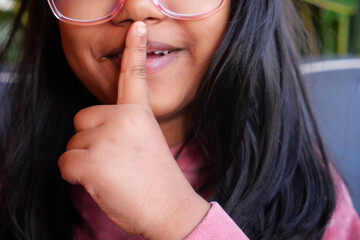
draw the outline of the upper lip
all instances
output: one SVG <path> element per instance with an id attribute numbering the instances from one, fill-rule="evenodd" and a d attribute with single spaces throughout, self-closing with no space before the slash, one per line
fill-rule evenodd
<path id="1" fill-rule="evenodd" d="M 170 51 L 181 50 L 181 49 L 165 43 L 152 41 L 148 41 L 147 44 L 147 53 L 158 51 Z M 108 58 L 111 57 L 122 55 L 123 51 L 124 51 L 125 45 L 121 45 L 110 50 L 104 57 Z"/>
<path id="2" fill-rule="evenodd" d="M 180 49 L 173 46 L 165 43 L 157 42 L 148 41 L 147 46 L 147 52 L 162 51 L 169 51 L 180 50 Z"/>

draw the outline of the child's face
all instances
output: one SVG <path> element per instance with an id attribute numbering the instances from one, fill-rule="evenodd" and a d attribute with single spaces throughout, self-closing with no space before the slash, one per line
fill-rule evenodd
<path id="1" fill-rule="evenodd" d="M 147 73 L 151 106 L 155 115 L 159 120 L 174 117 L 182 113 L 184 109 L 193 99 L 200 82 L 210 62 L 212 54 L 216 49 L 226 28 L 229 14 L 230 1 L 226 2 L 224 7 L 218 12 L 204 19 L 191 21 L 175 20 L 164 15 L 154 6 L 151 0 L 127 0 L 119 14 L 109 22 L 93 26 L 78 26 L 60 22 L 60 30 L 65 54 L 71 67 L 80 80 L 102 103 L 111 104 L 116 103 L 117 86 L 121 59 L 116 56 L 121 53 L 124 47 L 127 30 L 133 21 L 144 21 L 148 27 L 148 51 L 165 50 L 175 50 L 165 56 L 152 54 L 148 54 L 147 61 Z"/>

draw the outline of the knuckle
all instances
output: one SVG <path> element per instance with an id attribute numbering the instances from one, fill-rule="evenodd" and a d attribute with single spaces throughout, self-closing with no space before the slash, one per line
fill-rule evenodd
<path id="1" fill-rule="evenodd" d="M 135 126 L 137 122 L 136 120 L 138 120 L 132 115 L 127 115 L 125 116 L 121 119 L 122 127 L 124 130 L 127 130 Z"/>
<path id="2" fill-rule="evenodd" d="M 74 146 L 73 141 L 75 141 L 71 139 L 67 142 L 66 147 L 66 151 L 72 150 L 73 148 L 73 144 Z"/>
<path id="3" fill-rule="evenodd" d="M 80 128 L 82 126 L 83 126 L 87 118 L 86 115 L 87 115 L 86 112 L 87 112 L 86 109 L 83 109 L 81 110 L 75 115 L 73 120 L 74 126 L 76 130 Z"/>
<path id="4" fill-rule="evenodd" d="M 71 151 L 66 151 L 59 157 L 58 162 L 58 167 L 60 171 L 61 177 L 65 180 L 73 184 L 77 184 L 81 183 L 82 177 L 82 168 L 79 164 L 79 157 L 78 153 Z"/>
<path id="5" fill-rule="evenodd" d="M 133 66 L 130 70 L 129 68 L 129 75 L 132 77 L 139 79 L 145 80 L 146 78 L 146 70 L 144 65 L 135 65 L 137 66 Z"/>
<path id="6" fill-rule="evenodd" d="M 73 120 L 74 124 L 75 124 L 79 123 L 82 119 L 82 115 L 81 111 L 77 113 L 76 113 Z"/>
<path id="7" fill-rule="evenodd" d="M 106 113 L 108 112 L 108 108 L 105 107 L 107 106 L 93 106 L 82 109 L 74 116 L 73 122 L 76 131 L 82 131 L 88 128 L 93 128 L 97 126 L 102 124 L 103 120 L 102 116 L 107 114 Z"/>
<path id="8" fill-rule="evenodd" d="M 77 137 L 76 133 L 73 137 L 72 136 L 68 142 L 67 141 L 66 147 L 66 151 L 74 149 L 76 145 L 77 140 L 75 139 L 77 139 L 76 135 Z"/>
<path id="9" fill-rule="evenodd" d="M 136 51 L 136 52 L 145 53 L 146 53 L 147 49 L 146 51 L 146 43 L 141 43 L 135 46 L 134 47 Z"/>
<path id="10" fill-rule="evenodd" d="M 149 106 L 143 106 L 142 110 L 144 114 L 144 118 L 145 117 L 148 119 L 152 119 L 154 118 L 154 114 L 152 110 Z"/>
<path id="11" fill-rule="evenodd" d="M 69 158 L 69 153 L 67 152 L 65 152 L 59 157 L 58 162 L 58 167 L 61 173 L 62 178 L 66 179 L 66 178 L 68 171 L 68 167 L 67 169 Z"/>

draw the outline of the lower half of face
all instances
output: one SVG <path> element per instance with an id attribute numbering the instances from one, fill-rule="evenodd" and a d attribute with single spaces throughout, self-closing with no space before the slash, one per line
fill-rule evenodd
<path id="1" fill-rule="evenodd" d="M 146 67 L 151 107 L 157 119 L 161 120 L 177 116 L 191 103 L 209 65 L 214 52 L 218 45 L 225 30 L 228 16 L 228 7 L 203 20 L 191 21 L 179 21 L 164 17 L 156 21 L 144 21 L 148 27 L 148 39 L 150 48 L 147 55 Z M 124 47 L 127 29 L 131 24 L 113 24 L 113 21 L 93 26 L 77 26 L 64 23 L 60 23 L 60 29 L 64 51 L 67 59 L 71 67 L 80 80 L 96 98 L 105 104 L 112 104 L 116 102 L 118 81 L 121 59 L 121 53 Z"/>
<path id="2" fill-rule="evenodd" d="M 182 110 L 191 103 L 195 95 L 199 85 L 210 62 L 211 56 L 200 56 L 194 59 L 186 50 L 177 50 L 165 56 L 148 56 L 156 54 L 152 53 L 148 54 L 147 63 L 147 78 L 149 90 L 150 102 L 153 112 L 158 119 L 164 119 Z M 120 69 L 120 65 L 116 66 L 117 62 L 121 61 L 121 59 L 105 58 L 98 59 L 98 61 L 89 61 L 92 57 L 81 59 L 85 55 L 73 57 L 67 57 L 70 64 L 73 70 L 80 80 L 95 97 L 103 104 L 114 104 L 117 98 L 118 82 Z"/>

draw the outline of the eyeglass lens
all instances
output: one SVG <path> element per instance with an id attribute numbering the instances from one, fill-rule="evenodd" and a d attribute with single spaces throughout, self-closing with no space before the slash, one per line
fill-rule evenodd
<path id="1" fill-rule="evenodd" d="M 86 21 L 101 19 L 107 16 L 113 12 L 117 6 L 120 1 L 116 0 L 52 0 L 58 12 L 66 18 L 75 20 Z"/>
<path id="2" fill-rule="evenodd" d="M 82 21 L 92 21 L 104 18 L 108 16 L 116 9 L 119 4 L 123 4 L 121 0 L 52 0 L 58 12 L 64 17 L 68 19 Z M 215 9 L 221 4 L 222 0 L 158 0 L 159 4 L 170 14 L 190 15 L 189 16 L 202 14 L 210 12 Z"/>

